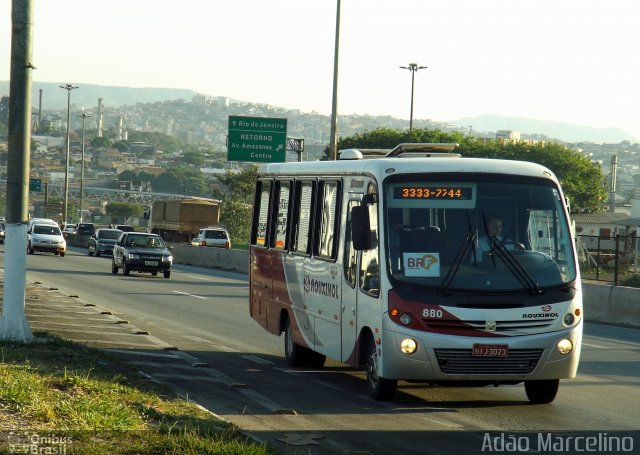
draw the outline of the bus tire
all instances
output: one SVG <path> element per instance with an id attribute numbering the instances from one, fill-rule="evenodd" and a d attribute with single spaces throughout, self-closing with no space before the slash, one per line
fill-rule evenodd
<path id="1" fill-rule="evenodd" d="M 397 388 L 397 380 L 393 380 L 382 378 L 378 376 L 378 360 L 377 347 L 373 336 L 370 340 L 366 365 L 366 370 L 367 390 L 372 399 L 379 401 L 388 401 L 393 399 Z"/>
<path id="2" fill-rule="evenodd" d="M 525 381 L 525 389 L 527 397 L 532 404 L 547 404 L 552 402 L 555 398 L 557 394 L 559 386 L 559 379 L 552 380 L 541 380 Z"/>
<path id="3" fill-rule="evenodd" d="M 287 362 L 290 366 L 298 366 L 318 368 L 323 367 L 327 357 L 297 344 L 293 340 L 291 321 L 288 317 L 285 324 L 285 338 L 284 342 L 285 346 L 285 354 Z"/>

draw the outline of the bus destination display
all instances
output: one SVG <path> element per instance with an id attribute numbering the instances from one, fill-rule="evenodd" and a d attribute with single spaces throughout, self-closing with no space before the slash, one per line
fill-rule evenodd
<path id="1" fill-rule="evenodd" d="M 396 186 L 394 189 L 394 199 L 417 199 L 440 200 L 471 200 L 473 195 L 473 190 L 471 187 L 451 186 Z"/>

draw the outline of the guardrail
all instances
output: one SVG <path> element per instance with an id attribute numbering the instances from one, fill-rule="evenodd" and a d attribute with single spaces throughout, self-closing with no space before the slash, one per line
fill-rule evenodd
<path id="1" fill-rule="evenodd" d="M 171 249 L 175 263 L 218 269 L 243 273 L 248 274 L 249 258 L 248 251 L 221 248 L 196 246 L 177 244 L 173 244 Z"/>

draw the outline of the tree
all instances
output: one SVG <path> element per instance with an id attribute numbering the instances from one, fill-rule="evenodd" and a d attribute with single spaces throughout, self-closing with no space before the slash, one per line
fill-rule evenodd
<path id="1" fill-rule="evenodd" d="M 476 140 L 466 143 L 462 152 L 463 156 L 469 156 L 527 161 L 543 165 L 548 168 L 556 175 L 571 203 L 572 211 L 580 213 L 600 212 L 604 210 L 607 196 L 604 177 L 598 164 L 591 161 L 587 156 L 561 145 L 552 143 L 537 145 L 531 145 L 524 143 L 504 145 L 497 141 L 486 144 L 479 144 Z"/>
<path id="2" fill-rule="evenodd" d="M 139 217 L 144 213 L 144 205 L 122 202 L 113 202 L 109 202 L 106 208 L 106 213 L 112 217 L 113 221 L 117 223 L 120 222 L 124 224 L 128 223 L 132 218 Z"/>
<path id="3" fill-rule="evenodd" d="M 130 131 L 128 137 L 128 143 L 137 142 L 147 142 L 153 144 L 156 150 L 162 150 L 170 153 L 177 152 L 185 148 L 182 143 L 171 136 L 163 133 L 157 132 Z"/>
<path id="4" fill-rule="evenodd" d="M 244 244 L 248 243 L 250 234 L 252 213 L 253 197 L 256 182 L 258 166 L 250 166 L 243 169 L 238 173 L 234 173 L 227 171 L 225 175 L 218 177 L 220 185 L 219 189 L 214 190 L 213 197 L 222 200 L 220 208 L 221 214 L 221 222 L 227 229 L 232 240 L 232 244 Z"/>
<path id="5" fill-rule="evenodd" d="M 388 128 L 379 128 L 374 130 L 339 139 L 338 144 L 338 150 L 353 148 L 367 148 L 392 149 L 402 143 L 429 142 L 448 142 L 461 143 L 465 141 L 464 136 L 460 133 L 448 133 L 440 130 L 418 129 L 413 129 L 411 133 L 407 130 L 400 130 Z M 329 155 L 329 149 L 327 148 L 324 153 L 328 159 L 332 159 Z"/>
<path id="6" fill-rule="evenodd" d="M 171 169 L 159 175 L 154 182 L 154 191 L 178 194 L 183 194 L 187 196 L 205 197 L 209 191 L 206 181 L 202 173 L 198 170 L 181 166 L 177 168 Z"/>
<path id="7" fill-rule="evenodd" d="M 129 146 L 128 142 L 124 141 L 119 141 L 112 144 L 112 147 L 116 149 L 122 153 L 125 153 L 129 151 Z"/>
<path id="8" fill-rule="evenodd" d="M 109 147 L 111 144 L 111 140 L 106 137 L 99 137 L 97 136 L 92 139 L 90 143 L 92 147 Z"/>
<path id="9" fill-rule="evenodd" d="M 496 140 L 481 140 L 465 136 L 460 133 L 449 133 L 438 130 L 413 129 L 411 135 L 406 131 L 382 128 L 341 139 L 338 143 L 339 149 L 356 148 L 376 148 L 391 149 L 402 142 L 454 142 L 460 145 L 455 151 L 466 157 L 490 158 L 527 161 L 537 163 L 547 167 L 554 173 L 562 185 L 563 190 L 570 200 L 573 212 L 596 212 L 604 210 L 606 201 L 606 193 L 603 176 L 599 166 L 581 153 L 558 144 L 550 143 L 531 145 L 525 142 L 504 144 Z"/>
<path id="10" fill-rule="evenodd" d="M 184 151 L 183 158 L 184 163 L 197 167 L 202 167 L 205 162 L 205 156 L 201 151 L 193 149 L 195 150 Z"/>
<path id="11" fill-rule="evenodd" d="M 154 182 L 156 178 L 155 175 L 154 175 L 143 170 L 141 170 L 137 176 L 138 184 L 143 187 L 144 191 L 150 191 L 153 186 Z"/>
<path id="12" fill-rule="evenodd" d="M 124 171 L 118 175 L 118 180 L 123 181 L 129 181 L 134 182 L 138 179 L 138 174 L 134 171 L 130 170 L 126 170 Z"/>

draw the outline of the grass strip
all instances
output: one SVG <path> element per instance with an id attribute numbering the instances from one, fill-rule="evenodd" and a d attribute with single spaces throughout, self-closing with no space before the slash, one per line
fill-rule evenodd
<path id="1" fill-rule="evenodd" d="M 141 377 L 133 368 L 107 353 L 49 335 L 38 334 L 39 343 L 0 342 L 0 453 L 128 454 L 233 454 L 270 455 L 274 453 L 267 447 L 248 440 L 236 428 L 193 403 L 177 396 L 169 388 Z"/>

